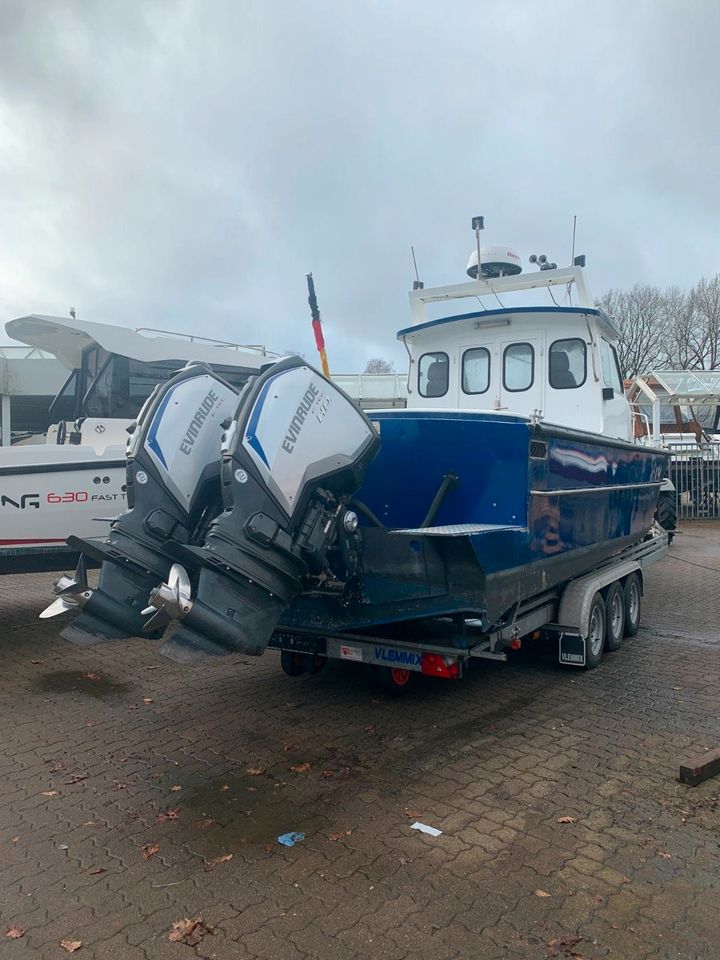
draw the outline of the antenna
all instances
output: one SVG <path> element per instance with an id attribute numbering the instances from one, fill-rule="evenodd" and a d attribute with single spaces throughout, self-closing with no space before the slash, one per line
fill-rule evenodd
<path id="1" fill-rule="evenodd" d="M 416 277 L 416 279 L 413 284 L 413 290 L 424 289 L 424 284 L 420 281 L 419 276 L 415 253 L 413 244 L 411 246 L 411 251 Z"/>
<path id="2" fill-rule="evenodd" d="M 575 256 L 576 229 L 577 221 L 577 215 L 574 215 L 573 218 L 572 243 L 571 262 L 574 266 Z"/>
<path id="3" fill-rule="evenodd" d="M 76 319 L 76 311 L 74 307 L 70 307 L 69 313 L 70 317 L 74 320 Z"/>
<path id="4" fill-rule="evenodd" d="M 484 216 L 477 216 L 472 218 L 472 228 L 475 232 L 477 252 L 477 279 L 479 282 L 482 278 L 481 261 L 480 231 L 484 229 Z"/>

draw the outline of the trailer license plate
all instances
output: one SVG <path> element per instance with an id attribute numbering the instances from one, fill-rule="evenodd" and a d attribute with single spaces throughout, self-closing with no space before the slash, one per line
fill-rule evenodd
<path id="1" fill-rule="evenodd" d="M 584 667 L 586 663 L 585 642 L 584 638 L 575 635 L 561 634 L 559 640 L 559 659 L 560 663 L 580 667 Z"/>

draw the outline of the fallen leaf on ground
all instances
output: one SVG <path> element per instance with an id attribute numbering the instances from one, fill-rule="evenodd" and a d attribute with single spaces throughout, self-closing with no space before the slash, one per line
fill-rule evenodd
<path id="1" fill-rule="evenodd" d="M 49 790 L 47 791 L 43 791 L 41 795 L 49 797 L 54 797 L 59 795 L 58 791 L 54 790 Z"/>
<path id="2" fill-rule="evenodd" d="M 217 857 L 212 860 L 208 861 L 205 865 L 204 869 L 208 871 L 212 870 L 215 866 L 227 862 L 233 859 L 233 854 L 231 853 Z"/>
<path id="3" fill-rule="evenodd" d="M 290 768 L 291 772 L 300 773 L 308 772 L 311 768 L 311 762 L 305 762 L 300 764 L 291 766 Z"/>
<path id="4" fill-rule="evenodd" d="M 570 953 L 570 956 L 580 956 L 571 952 L 571 948 L 583 940 L 583 936 L 576 934 L 565 934 L 557 938 L 552 939 L 547 942 L 550 957 L 557 957 L 560 952 Z"/>
<path id="5" fill-rule="evenodd" d="M 534 890 L 534 896 L 541 898 L 549 898 L 553 895 L 541 889 Z"/>
<path id="6" fill-rule="evenodd" d="M 371 735 L 375 733 L 375 726 L 371 724 L 368 724 L 364 729 L 365 733 L 369 735 Z"/>
<path id="7" fill-rule="evenodd" d="M 246 788 L 247 792 L 256 792 L 256 788 L 254 787 L 248 787 Z"/>
<path id="8" fill-rule="evenodd" d="M 347 831 L 334 832 L 329 835 L 329 839 L 332 841 L 337 841 L 343 838 L 352 834 L 352 830 L 345 830 Z"/>
<path id="9" fill-rule="evenodd" d="M 143 703 L 147 704 L 151 704 L 155 701 L 154 700 L 153 698 L 145 697 L 143 699 Z"/>
<path id="10" fill-rule="evenodd" d="M 33 660 L 35 659 L 31 660 L 30 659 L 30 663 L 36 665 L 42 664 L 46 662 L 45 660 Z"/>
<path id="11" fill-rule="evenodd" d="M 180 808 L 177 807 L 161 811 L 156 817 L 157 822 L 175 821 L 179 820 L 180 814 Z"/>
<path id="12" fill-rule="evenodd" d="M 11 841 L 12 843 L 16 843 L 19 841 L 20 837 L 19 835 L 12 838 L 11 837 Z"/>
<path id="13" fill-rule="evenodd" d="M 665 859 L 671 859 L 671 854 L 665 851 L 659 850 L 658 849 L 657 853 L 659 856 Z"/>
<path id="14" fill-rule="evenodd" d="M 629 884 L 631 881 L 629 877 L 625 876 L 623 876 L 622 881 L 625 884 Z"/>
<path id="15" fill-rule="evenodd" d="M 208 929 L 203 922 L 201 914 L 196 917 L 192 918 L 184 918 L 173 923 L 172 929 L 168 934 L 168 940 L 176 942 L 186 941 L 194 945 L 201 941 Z"/>
<path id="16" fill-rule="evenodd" d="M 283 751 L 286 752 L 290 751 L 293 747 L 293 744 L 288 743 L 284 743 L 283 746 Z"/>
<path id="17" fill-rule="evenodd" d="M 93 672 L 89 672 L 82 675 L 84 679 L 92 681 L 99 681 L 101 678 L 99 674 Z"/>
<path id="18" fill-rule="evenodd" d="M 10 924 L 5 932 L 5 936 L 10 939 L 18 939 L 24 936 L 25 933 L 25 929 L 21 927 L 14 924 Z"/>
<path id="19" fill-rule="evenodd" d="M 577 821 L 577 819 L 571 816 L 564 816 L 557 819 L 557 822 L 561 824 L 575 824 Z"/>
<path id="20" fill-rule="evenodd" d="M 322 771 L 322 776 L 325 778 L 332 778 L 336 775 L 334 771 L 329 769 L 326 769 Z"/>
<path id="21" fill-rule="evenodd" d="M 68 781 L 65 781 L 66 784 L 69 785 L 78 783 L 88 778 L 89 774 L 80 774 L 72 776 Z"/>
<path id="22" fill-rule="evenodd" d="M 100 867 L 89 871 L 90 875 L 99 875 L 103 874 L 108 871 L 104 868 Z"/>
<path id="23" fill-rule="evenodd" d="M 404 811 L 405 816 L 411 819 L 417 819 L 421 817 L 422 813 L 414 808 L 406 807 Z"/>
<path id="24" fill-rule="evenodd" d="M 202 818 L 198 820 L 194 823 L 195 828 L 199 830 L 204 830 L 215 824 L 214 818 L 206 817 L 208 818 Z"/>
<path id="25" fill-rule="evenodd" d="M 170 792 L 178 792 L 182 790 L 182 786 L 177 784 L 170 787 Z"/>
<path id="26" fill-rule="evenodd" d="M 253 776 L 260 776 L 266 772 L 266 768 L 262 767 L 249 767 L 245 769 L 247 773 Z"/>
<path id="27" fill-rule="evenodd" d="M 70 953 L 75 952 L 80 949 L 82 945 L 82 941 L 76 940 L 65 939 L 60 942 L 60 946 L 65 950 Z"/>
<path id="28" fill-rule="evenodd" d="M 220 788 L 221 792 L 225 792 L 229 791 L 230 788 L 228 784 L 225 784 Z"/>
<path id="29" fill-rule="evenodd" d="M 151 844 L 144 844 L 139 848 L 142 852 L 142 856 L 144 860 L 148 860 L 154 856 L 158 853 L 160 849 L 160 845 L 156 843 L 155 844 Z"/>

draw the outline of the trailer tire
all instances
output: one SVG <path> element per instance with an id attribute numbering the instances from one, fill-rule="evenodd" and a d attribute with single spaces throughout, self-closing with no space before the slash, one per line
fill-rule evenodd
<path id="1" fill-rule="evenodd" d="M 591 604 L 588 619 L 588 634 L 585 641 L 586 651 L 586 658 L 585 669 L 594 669 L 601 661 L 605 647 L 606 631 L 606 610 L 605 601 L 601 593 L 597 592 L 594 596 Z"/>
<path id="2" fill-rule="evenodd" d="M 672 543 L 673 538 L 677 528 L 677 510 L 676 493 L 674 489 L 672 490 L 661 490 L 659 494 L 655 517 L 657 521 L 668 533 L 668 544 Z"/>
<path id="3" fill-rule="evenodd" d="M 306 672 L 306 668 L 305 655 L 291 650 L 281 650 L 280 657 L 281 667 L 285 674 L 292 677 L 296 677 L 300 676 Z"/>
<path id="4" fill-rule="evenodd" d="M 414 673 L 404 668 L 378 666 L 374 666 L 374 676 L 377 682 L 382 688 L 386 692 L 394 696 L 399 696 L 404 694 L 413 685 L 414 677 Z"/>
<path id="5" fill-rule="evenodd" d="M 625 595 L 621 582 L 617 581 L 608 586 L 605 598 L 606 612 L 606 646 L 609 651 L 615 651 L 619 649 L 623 641 L 625 625 Z"/>
<path id="6" fill-rule="evenodd" d="M 642 609 L 642 590 L 640 578 L 637 573 L 631 573 L 625 581 L 624 590 L 625 624 L 624 631 L 625 637 L 631 637 L 637 634 L 640 624 Z"/>

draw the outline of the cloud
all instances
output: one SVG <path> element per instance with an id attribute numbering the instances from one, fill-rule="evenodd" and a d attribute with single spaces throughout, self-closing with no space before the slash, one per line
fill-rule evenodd
<path id="1" fill-rule="evenodd" d="M 713 1 L 579 5 L 570 1 L 424 4 L 223 0 L 4 3 L 0 50 L 0 198 L 3 212 L 0 305 L 3 318 L 30 312 L 65 313 L 72 304 L 86 318 L 121 324 L 159 326 L 313 353 L 303 274 L 314 272 L 332 368 L 359 371 L 369 356 L 384 355 L 404 364 L 394 331 L 407 324 L 407 292 L 413 278 L 410 244 L 415 244 L 422 276 L 429 283 L 460 281 L 471 245 L 470 216 L 485 213 L 488 242 L 509 242 L 524 255 L 544 251 L 561 264 L 569 259 L 572 215 L 579 214 L 578 249 L 587 253 L 595 291 L 642 281 L 691 285 L 701 273 L 716 273 L 718 137 L 711 121 L 720 70 L 715 50 L 720 10 Z"/>

